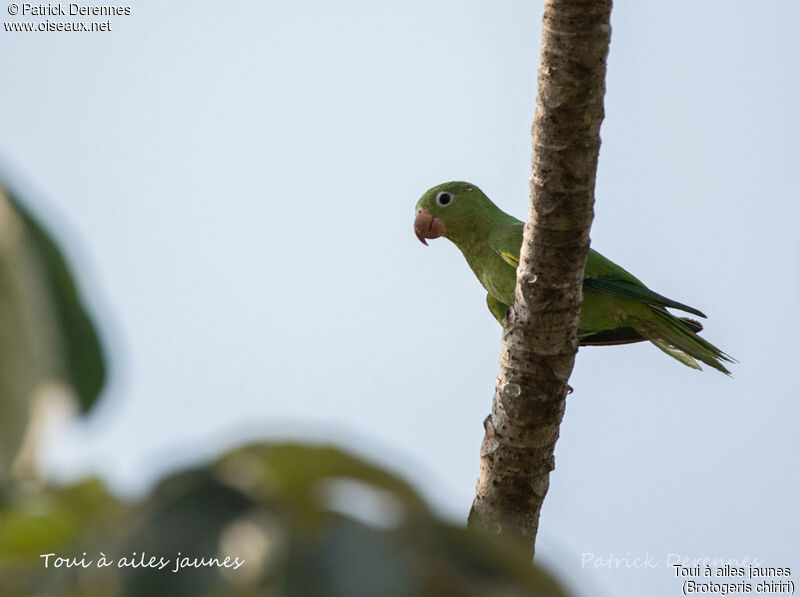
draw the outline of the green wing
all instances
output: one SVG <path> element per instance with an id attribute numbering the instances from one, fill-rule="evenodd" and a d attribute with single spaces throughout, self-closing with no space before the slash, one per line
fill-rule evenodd
<path id="1" fill-rule="evenodd" d="M 705 318 L 705 314 L 695 308 L 673 300 L 652 291 L 633 275 L 592 249 L 590 249 L 585 269 L 583 286 L 606 294 L 622 296 L 656 306 L 676 308 Z M 489 244 L 506 262 L 515 267 L 518 265 L 523 232 L 523 222 L 517 224 L 500 227 L 490 234 Z"/>
<path id="2" fill-rule="evenodd" d="M 584 288 L 589 288 L 609 294 L 631 298 L 647 304 L 678 309 L 704 318 L 707 316 L 697 309 L 654 292 L 648 288 L 639 280 L 622 268 L 595 251 L 590 249 L 584 275 Z"/>

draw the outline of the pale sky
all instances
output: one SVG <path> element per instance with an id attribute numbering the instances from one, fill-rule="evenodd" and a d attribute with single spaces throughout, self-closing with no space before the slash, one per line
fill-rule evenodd
<path id="1" fill-rule="evenodd" d="M 456 249 L 443 238 L 423 248 L 412 232 L 413 204 L 428 187 L 447 180 L 470 180 L 518 218 L 527 214 L 530 145 L 542 11 L 541 2 L 286 2 L 134 2 L 131 16 L 113 17 L 110 33 L 0 33 L 0 61 L 6 82 L 0 100 L 0 163 L 65 245 L 103 329 L 114 371 L 102 404 L 86 422 L 71 424 L 46 446 L 47 469 L 58 479 L 98 473 L 120 494 L 140 494 L 165 473 L 248 439 L 296 438 L 338 442 L 407 476 L 447 518 L 464 521 L 474 492 L 483 419 L 490 409 L 501 330 L 484 305 L 484 293 Z M 797 453 L 800 268 L 800 204 L 797 199 L 798 2 L 618 2 L 614 7 L 592 245 L 658 291 L 708 313 L 704 336 L 739 360 L 731 380 L 713 370 L 691 371 L 649 345 L 580 350 L 541 523 L 537 554 L 584 596 L 680 594 L 671 559 L 753 559 L 800 574 Z M 597 558 L 649 556 L 655 568 L 591 568 Z"/>

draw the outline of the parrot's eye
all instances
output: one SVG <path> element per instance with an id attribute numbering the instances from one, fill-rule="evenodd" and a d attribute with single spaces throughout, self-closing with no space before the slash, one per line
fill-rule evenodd
<path id="1" fill-rule="evenodd" d="M 437 194 L 436 198 L 436 202 L 440 207 L 445 207 L 451 203 L 453 199 L 453 195 L 446 191 L 442 191 Z"/>

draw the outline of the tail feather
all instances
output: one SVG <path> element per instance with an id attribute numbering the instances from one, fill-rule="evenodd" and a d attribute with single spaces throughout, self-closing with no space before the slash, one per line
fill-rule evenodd
<path id="1" fill-rule="evenodd" d="M 703 325 L 696 320 L 686 317 L 679 317 L 680 321 L 681 321 L 694 332 L 698 333 L 703 330 Z"/>
<path id="2" fill-rule="evenodd" d="M 682 350 L 671 345 L 662 338 L 654 337 L 650 339 L 654 345 L 667 354 L 672 357 L 691 368 L 698 370 L 702 370 L 700 366 L 694 358 Z"/>
<path id="3" fill-rule="evenodd" d="M 700 369 L 698 360 L 730 376 L 730 372 L 723 363 L 735 363 L 735 360 L 706 340 L 696 334 L 691 324 L 674 316 L 664 309 L 652 306 L 651 311 L 657 317 L 647 321 L 639 321 L 636 327 L 638 331 L 660 349 L 689 367 Z"/>

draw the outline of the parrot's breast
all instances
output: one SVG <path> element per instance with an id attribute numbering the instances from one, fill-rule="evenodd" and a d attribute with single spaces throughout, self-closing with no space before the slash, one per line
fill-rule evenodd
<path id="1" fill-rule="evenodd" d="M 462 251 L 470 267 L 482 285 L 491 296 L 502 303 L 509 304 L 513 303 L 516 280 L 516 268 L 507 263 L 498 253 L 486 244 L 469 251 Z"/>

